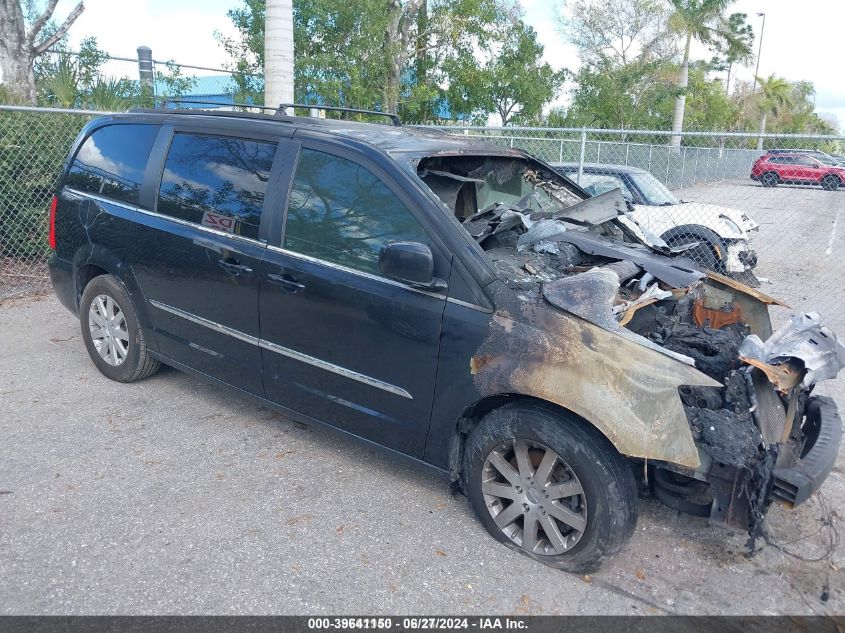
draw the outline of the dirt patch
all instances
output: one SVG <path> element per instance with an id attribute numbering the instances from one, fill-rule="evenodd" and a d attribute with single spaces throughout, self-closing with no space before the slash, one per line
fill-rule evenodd
<path id="1" fill-rule="evenodd" d="M 46 294 L 50 289 L 50 282 L 46 262 L 25 262 L 12 258 L 1 258 L 0 263 L 0 305 L 5 305 L 5 300 L 23 297 L 29 297 Z"/>

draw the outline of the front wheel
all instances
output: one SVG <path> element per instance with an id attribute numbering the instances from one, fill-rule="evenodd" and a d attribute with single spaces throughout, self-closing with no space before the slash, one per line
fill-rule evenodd
<path id="1" fill-rule="evenodd" d="M 118 280 L 110 275 L 101 275 L 91 280 L 83 292 L 79 311 L 83 341 L 93 362 L 106 377 L 119 382 L 131 382 L 148 377 L 159 369 L 160 363 L 149 355 L 145 335 L 140 326 L 135 309 L 127 292 Z"/>
<path id="2" fill-rule="evenodd" d="M 775 173 L 770 172 L 762 175 L 760 179 L 761 185 L 764 187 L 773 187 L 777 185 L 779 181 L 779 176 Z"/>
<path id="3" fill-rule="evenodd" d="M 839 177 L 830 175 L 825 177 L 821 182 L 822 188 L 828 191 L 833 191 L 839 188 L 841 183 Z"/>
<path id="4" fill-rule="evenodd" d="M 662 235 L 662 239 L 671 247 L 680 247 L 695 244 L 681 253 L 681 256 L 689 258 L 702 267 L 708 270 L 723 274 L 727 271 L 725 262 L 727 255 L 726 245 L 717 234 L 705 227 L 691 227 L 693 228 L 677 227 L 671 229 Z"/>
<path id="5" fill-rule="evenodd" d="M 574 573 L 585 573 L 597 569 L 603 560 L 616 554 L 627 542 L 635 527 L 638 513 L 636 484 L 628 464 L 604 437 L 580 420 L 541 404 L 530 403 L 504 406 L 486 415 L 467 439 L 463 467 L 463 484 L 478 519 L 495 539 L 514 549 L 550 566 Z"/>

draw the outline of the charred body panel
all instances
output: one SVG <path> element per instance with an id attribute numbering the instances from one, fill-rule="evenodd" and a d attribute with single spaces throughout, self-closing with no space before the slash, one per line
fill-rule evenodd
<path id="1" fill-rule="evenodd" d="M 597 427 L 614 445 L 620 453 L 633 457 L 665 460 L 694 469 L 699 466 L 699 457 L 677 390 L 683 384 L 713 386 L 718 384 L 688 365 L 668 355 L 623 339 L 581 318 L 553 308 L 538 295 L 523 293 L 512 295 L 503 292 L 498 298 L 499 309 L 491 320 L 489 335 L 472 359 L 470 365 L 478 391 L 483 394 L 513 393 L 536 397 L 556 404 L 577 414 Z"/>

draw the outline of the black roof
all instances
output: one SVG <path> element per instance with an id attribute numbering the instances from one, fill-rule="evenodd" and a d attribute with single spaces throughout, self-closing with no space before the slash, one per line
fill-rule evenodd
<path id="1" fill-rule="evenodd" d="M 136 109 L 132 114 L 154 115 L 164 117 L 219 117 L 227 119 L 253 120 L 257 122 L 283 124 L 343 136 L 365 142 L 389 154 L 403 154 L 413 158 L 439 154 L 488 154 L 506 156 L 523 156 L 523 152 L 472 137 L 451 134 L 432 128 L 389 125 L 337 119 L 213 110 L 196 110 L 162 109 Z"/>
<path id="2" fill-rule="evenodd" d="M 642 174 L 649 173 L 647 170 L 633 166 L 628 165 L 614 164 L 584 163 L 583 167 L 583 171 L 589 173 L 601 174 L 620 173 L 627 173 L 631 174 L 635 173 Z M 579 165 L 576 161 L 569 163 L 550 163 L 551 166 L 560 169 L 572 169 L 577 170 Z"/>

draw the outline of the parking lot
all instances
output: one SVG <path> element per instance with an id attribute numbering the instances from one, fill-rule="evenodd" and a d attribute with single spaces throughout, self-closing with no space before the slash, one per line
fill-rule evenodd
<path id="1" fill-rule="evenodd" d="M 805 562 L 765 545 L 753 558 L 744 556 L 745 535 L 707 526 L 704 520 L 679 514 L 651 500 L 642 501 L 638 529 L 625 551 L 593 576 L 580 577 L 549 569 L 494 542 L 475 521 L 465 497 L 451 497 L 444 478 L 369 448 L 305 427 L 167 368 L 141 384 L 121 385 L 101 377 L 87 357 L 75 320 L 51 296 L 0 303 L 0 608 L 0 613 L 401 613 L 626 614 L 681 613 L 711 614 L 844 613 L 841 551 L 819 562 Z M 845 317 L 835 312 L 830 293 L 842 291 L 845 245 L 834 224 L 845 204 L 845 193 L 798 187 L 764 189 L 749 182 L 711 184 L 678 192 L 682 198 L 740 207 L 762 224 L 756 241 L 764 290 L 800 308 L 819 308 L 835 331 L 845 332 Z M 820 556 L 829 536 L 821 500 L 815 498 L 794 512 L 776 506 L 768 516 L 774 541 L 808 559 Z M 836 513 L 845 501 L 845 462 L 841 459 L 822 490 L 826 504 Z M 845 380 L 819 386 L 845 409 Z"/>

